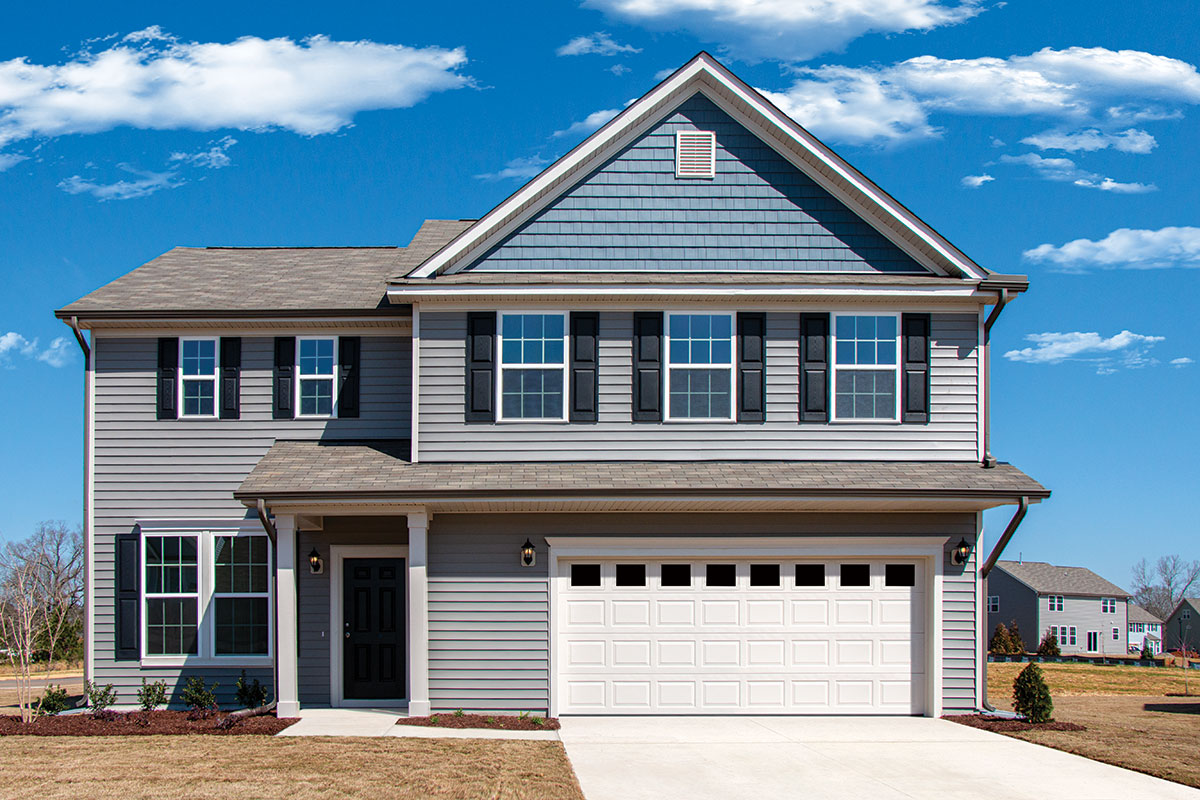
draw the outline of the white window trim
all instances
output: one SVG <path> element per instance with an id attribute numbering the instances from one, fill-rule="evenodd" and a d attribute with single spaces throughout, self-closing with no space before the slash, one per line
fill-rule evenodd
<path id="1" fill-rule="evenodd" d="M 178 419 L 210 420 L 219 418 L 220 406 L 220 337 L 202 336 L 182 337 L 178 341 L 177 396 Z M 214 349 L 213 372 L 211 376 L 185 376 L 183 365 L 183 352 L 185 342 L 212 342 Z M 199 382 L 211 382 L 213 387 L 213 412 L 209 414 L 187 414 L 185 410 L 184 395 L 184 386 L 186 381 Z"/>
<path id="2" fill-rule="evenodd" d="M 1062 612 L 1065 608 L 1065 600 L 1064 596 L 1058 595 L 1050 595 L 1046 597 L 1048 602 L 1047 610 L 1051 612 Z"/>
<path id="3" fill-rule="evenodd" d="M 839 312 L 831 315 L 829 359 L 830 375 L 829 394 L 830 422 L 876 424 L 900 424 L 900 406 L 902 390 L 902 314 L 898 312 L 863 310 Z M 859 418 L 855 417 L 839 418 L 837 414 L 837 376 L 839 371 L 884 371 L 889 368 L 885 365 L 837 365 L 837 322 L 840 317 L 862 317 L 860 316 L 893 317 L 896 322 L 896 337 L 895 341 L 896 363 L 892 368 L 895 373 L 895 399 L 892 418 Z"/>
<path id="4" fill-rule="evenodd" d="M 1120 631 L 1119 627 L 1112 627 L 1112 638 L 1115 642 L 1120 640 Z"/>
<path id="5" fill-rule="evenodd" d="M 339 393 L 339 382 L 338 377 L 340 368 L 339 355 L 339 336 L 296 336 L 295 361 L 294 368 L 295 372 L 294 405 L 296 419 L 330 419 L 337 418 Z M 300 365 L 301 361 L 300 353 L 302 341 L 327 341 L 332 341 L 333 345 L 332 362 L 332 374 L 315 374 L 305 376 L 301 374 Z M 302 382 L 306 379 L 331 380 L 331 410 L 329 414 L 302 414 L 301 397 Z"/>
<path id="6" fill-rule="evenodd" d="M 1113 598 L 1102 598 L 1101 601 L 1102 609 L 1102 613 L 1116 613 L 1117 600 Z"/>
<path id="7" fill-rule="evenodd" d="M 737 422 L 737 317 L 736 312 L 729 310 L 699 309 L 679 309 L 664 312 L 662 361 L 664 373 L 662 404 L 664 422 L 689 423 L 710 423 L 715 422 L 728 423 Z M 674 370 L 713 369 L 724 369 L 726 364 L 672 364 L 670 353 L 671 348 L 670 321 L 672 316 L 728 316 L 730 320 L 730 360 L 728 364 L 730 376 L 730 414 L 726 417 L 673 417 L 670 412 L 671 400 L 671 375 Z"/>
<path id="8" fill-rule="evenodd" d="M 239 530 L 235 531 L 209 531 L 209 559 L 207 565 L 211 574 L 209 599 L 205 607 L 213 609 L 213 619 L 209 627 L 209 653 L 212 659 L 221 663 L 232 661 L 236 662 L 247 659 L 269 658 L 273 657 L 275 619 L 273 593 L 275 567 L 269 537 L 264 533 L 258 533 L 251 531 Z M 226 598 L 266 598 L 268 611 L 267 654 L 217 654 L 216 649 L 216 635 L 215 600 Z M 219 537 L 254 537 L 259 536 L 267 540 L 267 592 L 216 592 L 215 587 L 216 557 L 215 539 Z"/>
<path id="9" fill-rule="evenodd" d="M 1000 597 L 997 595 L 989 595 L 987 599 L 988 613 L 999 613 L 1000 601 Z"/>
<path id="10" fill-rule="evenodd" d="M 1100 631 L 1097 630 L 1085 631 L 1085 640 L 1084 649 L 1089 653 L 1096 653 L 1101 651 L 1101 646 L 1103 639 Z M 1096 645 L 1094 648 L 1089 645 L 1088 637 L 1095 636 Z"/>
<path id="11" fill-rule="evenodd" d="M 266 537 L 266 533 L 257 523 L 231 522 L 228 527 L 198 527 L 191 521 L 182 520 L 175 523 L 158 524 L 154 522 L 140 523 L 142 528 L 139 543 L 139 612 L 140 620 L 139 641 L 140 665 L 147 668 L 165 668 L 205 666 L 269 667 L 273 664 L 275 623 L 274 574 L 268 574 L 268 653 L 264 655 L 250 655 L 240 654 L 215 656 L 215 613 L 205 613 L 212 608 L 215 567 L 213 560 L 215 549 L 213 540 L 217 536 L 260 535 Z M 148 616 L 146 612 L 146 568 L 145 545 L 147 536 L 197 537 L 198 582 L 196 594 L 151 594 L 151 598 L 196 597 L 198 605 L 197 622 L 197 653 L 192 655 L 147 655 Z"/>
<path id="12" fill-rule="evenodd" d="M 543 309 L 521 310 L 513 309 L 498 312 L 496 336 L 496 365 L 495 396 L 496 418 L 497 422 L 516 423 L 563 423 L 569 420 L 570 399 L 567 375 L 570 356 L 569 312 Z M 559 316 L 563 318 L 563 359 L 561 365 L 549 364 L 505 364 L 503 358 L 503 325 L 504 317 L 522 315 Z M 505 368 L 517 371 L 538 369 L 550 370 L 559 368 L 563 381 L 562 391 L 562 415 L 558 417 L 505 417 L 503 413 L 503 378 Z"/>

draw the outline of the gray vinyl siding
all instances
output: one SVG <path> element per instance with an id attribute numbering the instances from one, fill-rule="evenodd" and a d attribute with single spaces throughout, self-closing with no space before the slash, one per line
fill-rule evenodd
<path id="1" fill-rule="evenodd" d="M 1032 589 L 1014 578 L 1001 568 L 995 568 L 986 579 L 985 610 L 987 614 L 987 625 L 983 632 L 985 642 L 989 642 L 998 624 L 1002 623 L 1010 629 L 1016 623 L 1027 651 L 1032 652 L 1036 650 L 1046 630 L 1038 625 L 1038 596 Z M 994 613 L 986 611 L 986 596 L 994 595 L 999 598 L 999 611 Z"/>
<path id="2" fill-rule="evenodd" d="M 1128 626 L 1126 602 L 1123 598 L 1117 598 L 1116 613 L 1102 613 L 1101 597 L 1064 595 L 1064 611 L 1049 611 L 1048 595 L 1041 595 L 1038 599 L 1040 624 L 1037 635 L 1039 639 L 1047 633 L 1050 626 L 1075 626 L 1077 630 L 1076 644 L 1072 646 L 1059 642 L 1061 651 L 1065 654 L 1108 655 L 1125 655 L 1128 651 Z M 1093 652 L 1087 649 L 1087 631 L 1099 631 L 1099 648 Z M 1118 627 L 1118 640 L 1113 639 L 1111 630 Z M 1027 640 L 1026 645 L 1036 649 L 1036 643 L 1031 645 Z"/>
<path id="3" fill-rule="evenodd" d="M 519 423 L 473 424 L 464 423 L 466 312 L 421 312 L 419 450 L 423 461 L 474 461 L 760 459 L 968 461 L 978 457 L 978 318 L 970 313 L 937 313 L 932 318 L 931 422 L 927 424 L 799 424 L 798 313 L 770 312 L 767 316 L 766 371 L 767 422 L 763 424 L 691 423 L 634 424 L 631 420 L 632 384 L 632 311 L 601 311 L 598 377 L 599 421 L 594 424 Z"/>
<path id="4" fill-rule="evenodd" d="M 668 271 L 925 272 L 920 265 L 770 147 L 701 94 L 696 94 L 599 168 L 579 181 L 470 267 L 476 270 L 528 271 L 603 270 Z M 680 179 L 675 177 L 675 132 L 682 130 L 715 131 L 717 144 L 717 171 L 714 179 Z"/>
<path id="5" fill-rule="evenodd" d="M 410 430 L 411 382 L 411 340 L 406 337 L 363 336 L 361 360 L 361 416 L 357 419 L 307 420 L 272 420 L 273 337 L 243 337 L 240 420 L 156 420 L 157 339 L 150 337 L 121 337 L 102 334 L 95 337 L 95 407 L 94 534 L 95 601 L 94 608 L 96 681 L 115 685 L 123 702 L 131 702 L 142 675 L 175 683 L 180 674 L 204 674 L 220 679 L 222 692 L 230 690 L 239 669 L 216 668 L 188 669 L 143 668 L 135 661 L 113 661 L 113 547 L 115 534 L 131 532 L 137 519 L 239 519 L 249 516 L 246 508 L 233 500 L 232 492 L 277 438 L 407 438 Z"/>
<path id="6" fill-rule="evenodd" d="M 1185 647 L 1190 650 L 1200 650 L 1200 598 L 1186 598 L 1177 607 L 1164 624 L 1163 637 L 1163 650 L 1179 650 Z"/>

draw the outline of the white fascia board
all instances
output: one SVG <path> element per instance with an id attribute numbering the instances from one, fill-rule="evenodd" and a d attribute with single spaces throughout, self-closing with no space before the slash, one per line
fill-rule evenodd
<path id="1" fill-rule="evenodd" d="M 509 233 L 547 205 L 555 197 L 549 192 L 561 181 L 588 164 L 599 161 L 643 132 L 661 105 L 686 89 L 704 90 L 704 76 L 746 104 L 786 139 L 794 142 L 824 169 L 813 170 L 810 164 L 801 164 L 788 150 L 776 148 L 780 154 L 844 202 L 871 216 L 868 204 L 887 214 L 966 278 L 984 279 L 988 274 L 960 253 L 953 245 L 764 98 L 706 54 L 701 54 L 629 107 L 550 167 L 489 212 L 408 276 L 426 278 L 464 267 L 460 260 L 472 250 L 484 250 Z M 940 274 L 949 274 L 941 265 L 935 264 L 907 241 L 889 235 L 889 231 L 880 231 L 907 253 Z M 765 127 L 760 120 L 747 119 L 723 98 L 704 91 L 704 95 L 745 123 L 761 129 Z"/>
<path id="2" fill-rule="evenodd" d="M 643 557 L 651 553 L 669 555 L 673 557 L 736 556 L 740 555 L 760 557 L 817 556 L 852 556 L 856 557 L 940 555 L 950 535 L 924 536 L 899 533 L 891 534 L 884 533 L 874 536 L 731 536 L 727 535 L 658 537 L 582 536 L 546 536 L 546 543 L 558 557 L 582 556 L 589 557 Z"/>
<path id="3" fill-rule="evenodd" d="M 651 296 L 666 298 L 737 298 L 749 296 L 776 297 L 782 299 L 816 297 L 851 297 L 861 300 L 892 297 L 913 298 L 973 298 L 994 303 L 994 293 L 980 292 L 973 286 L 924 287 L 906 286 L 875 286 L 859 288 L 796 285 L 791 287 L 745 285 L 716 288 L 708 286 L 618 285 L 601 286 L 523 285 L 472 285 L 450 286 L 433 283 L 427 286 L 406 286 L 389 289 L 389 295 L 398 298 L 417 300 L 458 300 L 479 298 L 494 299 L 508 296 L 525 299 L 542 296 L 607 297 Z"/>

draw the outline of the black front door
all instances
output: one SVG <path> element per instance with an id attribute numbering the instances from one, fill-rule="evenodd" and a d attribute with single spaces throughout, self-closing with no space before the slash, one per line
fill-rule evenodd
<path id="1" fill-rule="evenodd" d="M 404 559 L 373 559 L 344 559 L 344 606 L 343 657 L 344 697 L 348 699 L 398 699 L 406 697 L 406 653 Z"/>

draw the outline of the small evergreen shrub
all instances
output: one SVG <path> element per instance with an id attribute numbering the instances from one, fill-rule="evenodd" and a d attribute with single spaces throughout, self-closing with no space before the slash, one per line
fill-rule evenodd
<path id="1" fill-rule="evenodd" d="M 1036 663 L 1030 663 L 1017 677 L 1014 682 L 1013 694 L 1014 710 L 1032 723 L 1038 724 L 1050 721 L 1053 708 L 1051 694 L 1040 669 Z"/>
<path id="2" fill-rule="evenodd" d="M 1026 648 L 1020 633 L 1017 621 L 1012 620 L 1008 630 L 1009 631 L 1010 649 L 1009 653 L 1015 655 L 1025 655 Z"/>
<path id="3" fill-rule="evenodd" d="M 147 683 L 146 678 L 142 676 L 142 686 L 137 692 L 137 696 L 142 713 L 152 712 L 167 703 L 167 687 L 165 681 L 158 681 Z"/>
<path id="4" fill-rule="evenodd" d="M 247 682 L 246 673 L 244 669 L 236 683 L 236 698 L 239 704 L 245 708 L 250 709 L 258 708 L 266 704 L 268 691 L 256 677 L 252 682 Z"/>
<path id="5" fill-rule="evenodd" d="M 85 693 L 93 718 L 102 719 L 110 716 L 109 708 L 116 703 L 117 695 L 112 683 L 101 687 L 90 681 L 85 681 Z"/>
<path id="6" fill-rule="evenodd" d="M 1057 638 L 1055 634 L 1047 632 L 1039 644 L 1037 651 L 1038 655 L 1045 657 L 1057 657 L 1061 656 L 1061 652 Z"/>
<path id="7" fill-rule="evenodd" d="M 1141 653 L 1141 659 L 1153 661 L 1155 656 L 1152 650 L 1149 640 L 1144 641 Z"/>
<path id="8" fill-rule="evenodd" d="M 1006 655 L 1010 653 L 1012 648 L 1011 640 L 1007 626 L 1003 623 L 998 623 L 989 643 L 989 651 L 994 655 Z"/>
<path id="9" fill-rule="evenodd" d="M 208 689 L 203 678 L 196 676 L 191 676 L 187 681 L 182 693 L 182 699 L 184 703 L 191 711 L 190 718 L 203 719 L 219 709 L 215 692 L 220 683 L 214 683 L 212 690 Z"/>
<path id="10" fill-rule="evenodd" d="M 36 715 L 54 716 L 70 708 L 67 690 L 60 686 L 48 685 L 37 704 Z"/>
<path id="11" fill-rule="evenodd" d="M 457 717 L 462 717 L 466 714 L 465 713 L 463 709 L 459 708 L 454 712 L 454 716 Z"/>

